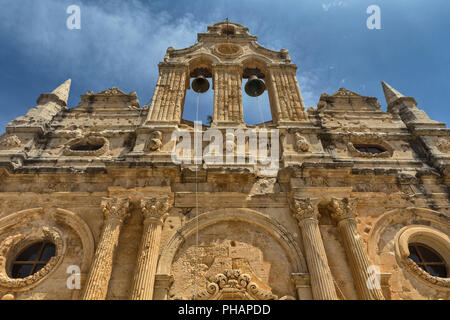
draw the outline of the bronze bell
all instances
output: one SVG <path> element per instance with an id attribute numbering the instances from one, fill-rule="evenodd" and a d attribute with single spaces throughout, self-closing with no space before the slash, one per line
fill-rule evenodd
<path id="1" fill-rule="evenodd" d="M 202 75 L 198 75 L 192 82 L 192 88 L 195 92 L 200 93 L 202 93 L 207 92 L 210 86 L 209 81 Z"/>
<path id="2" fill-rule="evenodd" d="M 249 96 L 254 97 L 260 96 L 264 92 L 266 87 L 264 81 L 260 79 L 255 75 L 251 75 L 248 80 L 245 86 L 245 91 Z"/>

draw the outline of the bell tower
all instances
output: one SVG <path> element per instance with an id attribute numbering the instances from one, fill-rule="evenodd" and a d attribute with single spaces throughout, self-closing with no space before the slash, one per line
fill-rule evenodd
<path id="1" fill-rule="evenodd" d="M 163 62 L 159 63 L 159 76 L 146 122 L 149 125 L 179 124 L 182 120 L 186 90 L 193 90 L 199 93 L 203 93 L 210 89 L 206 78 L 211 78 L 214 92 L 213 119 L 212 126 L 220 127 L 239 126 L 244 126 L 242 95 L 247 94 L 253 97 L 259 96 L 267 90 L 274 124 L 298 122 L 306 119 L 304 104 L 296 76 L 297 65 L 291 63 L 288 50 L 273 51 L 259 45 L 256 37 L 250 34 L 248 28 L 236 23 L 226 21 L 210 25 L 205 33 L 198 34 L 198 41 L 193 46 L 179 50 L 169 47 Z M 242 81 L 247 81 L 244 92 L 242 92 Z"/>

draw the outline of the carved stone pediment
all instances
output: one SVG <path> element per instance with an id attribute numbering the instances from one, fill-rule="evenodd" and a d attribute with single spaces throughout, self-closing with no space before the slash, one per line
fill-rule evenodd
<path id="1" fill-rule="evenodd" d="M 136 92 L 125 93 L 117 87 L 113 87 L 106 90 L 96 93 L 89 91 L 85 94 L 81 96 L 82 102 L 80 105 L 81 106 L 94 102 L 115 103 L 120 102 L 124 108 L 130 106 L 138 108 L 140 104 L 139 103 Z"/>
<path id="2" fill-rule="evenodd" d="M 193 300 L 278 300 L 278 296 L 271 293 L 273 292 L 263 290 L 254 282 L 252 282 L 252 276 L 242 272 L 238 269 L 227 269 L 211 278 L 205 289 L 192 297 Z"/>
<path id="3" fill-rule="evenodd" d="M 318 110 L 326 108 L 344 107 L 344 109 L 350 107 L 353 109 L 355 108 L 366 109 L 375 109 L 379 110 L 381 107 L 376 97 L 372 97 L 364 96 L 349 90 L 345 88 L 340 88 L 338 91 L 331 95 L 324 93 L 321 95 L 317 106 Z"/>

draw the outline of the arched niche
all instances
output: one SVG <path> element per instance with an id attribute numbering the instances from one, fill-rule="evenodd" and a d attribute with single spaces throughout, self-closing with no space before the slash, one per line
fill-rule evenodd
<path id="1" fill-rule="evenodd" d="M 196 251 L 197 231 L 200 251 L 198 265 L 200 271 L 197 283 L 199 291 L 203 289 L 210 278 L 229 270 L 239 270 L 244 273 L 250 273 L 253 279 L 259 279 L 257 282 L 260 288 L 268 292 L 273 289 L 278 296 L 295 295 L 295 289 L 290 281 L 291 273 L 307 273 L 306 263 L 302 253 L 296 242 L 288 232 L 276 221 L 256 211 L 248 209 L 223 209 L 205 213 L 185 224 L 166 244 L 162 250 L 158 265 L 157 274 L 172 274 L 175 280 L 172 293 L 178 294 L 184 292 L 180 286 L 189 286 L 189 282 L 194 281 L 190 275 L 194 257 Z M 179 298 L 188 299 L 192 296 L 189 287 L 184 295 L 179 296 Z"/>

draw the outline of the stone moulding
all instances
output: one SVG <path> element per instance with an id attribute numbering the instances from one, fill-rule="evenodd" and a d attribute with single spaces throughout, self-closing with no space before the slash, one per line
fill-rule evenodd
<path id="1" fill-rule="evenodd" d="M 428 245 L 433 248 L 436 248 L 443 258 L 446 264 L 448 269 L 450 265 L 450 238 L 445 234 L 431 227 L 420 225 L 411 225 L 403 228 L 397 233 L 394 241 L 396 258 L 398 263 L 402 266 L 411 274 L 426 284 L 431 285 L 439 290 L 450 292 L 450 278 L 444 278 L 433 276 L 421 268 L 410 258 L 409 244 L 416 241 Z"/>
<path id="2" fill-rule="evenodd" d="M 15 291 L 27 290 L 36 285 L 54 271 L 61 262 L 66 250 L 66 245 L 61 235 L 60 231 L 54 228 L 47 227 L 43 227 L 39 230 L 32 230 L 25 233 L 21 233 L 7 237 L 0 244 L 0 286 Z M 9 261 L 15 258 L 14 256 L 23 249 L 34 242 L 47 240 L 53 242 L 56 248 L 56 253 L 41 270 L 27 277 L 18 279 L 12 278 L 8 275 Z"/>
<path id="3" fill-rule="evenodd" d="M 84 137 L 76 138 L 69 141 L 64 145 L 63 155 L 68 156 L 99 156 L 105 154 L 109 149 L 109 140 L 103 137 L 99 136 L 86 136 Z M 95 150 L 73 150 L 72 148 L 78 145 L 83 145 L 81 144 L 92 145 L 101 145 L 101 147 Z"/>

